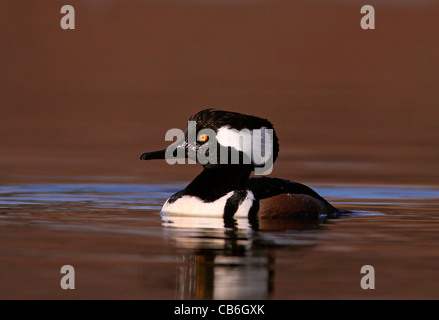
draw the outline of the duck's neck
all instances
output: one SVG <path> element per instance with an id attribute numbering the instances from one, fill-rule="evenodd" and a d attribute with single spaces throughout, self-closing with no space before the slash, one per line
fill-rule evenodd
<path id="1" fill-rule="evenodd" d="M 213 201 L 223 196 L 229 192 L 235 190 L 242 190 L 246 188 L 249 177 L 252 171 L 252 167 L 241 165 L 231 165 L 226 165 L 207 167 L 185 188 L 184 193 L 188 195 L 194 195 L 206 201 Z"/>

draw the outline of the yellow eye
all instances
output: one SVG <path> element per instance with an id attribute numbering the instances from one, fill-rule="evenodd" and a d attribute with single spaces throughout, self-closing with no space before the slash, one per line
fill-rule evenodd
<path id="1" fill-rule="evenodd" d="M 206 142 L 208 140 L 209 136 L 206 134 L 202 134 L 198 136 L 198 141 L 202 142 Z"/>

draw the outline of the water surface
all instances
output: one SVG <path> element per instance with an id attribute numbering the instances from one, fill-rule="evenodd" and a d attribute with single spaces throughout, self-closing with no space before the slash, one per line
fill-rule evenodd
<path id="1" fill-rule="evenodd" d="M 160 215 L 160 207 L 168 196 L 181 189 L 183 185 L 169 184 L 125 184 L 35 183 L 31 184 L 12 184 L 0 186 L 0 256 L 0 298 L 37 298 L 196 299 L 285 299 L 320 298 L 324 299 L 355 298 L 439 298 L 439 290 L 435 280 L 439 275 L 438 237 L 439 225 L 439 191 L 438 187 L 414 186 L 325 184 L 311 185 L 337 207 L 354 210 L 353 214 L 335 220 L 321 221 L 299 220 L 261 220 L 255 225 L 244 219 L 229 221 L 210 217 L 194 218 Z M 67 291 L 60 288 L 60 267 L 67 264 L 75 267 L 76 289 Z M 376 274 L 376 290 L 363 290 L 360 285 L 362 265 L 374 266 Z"/>

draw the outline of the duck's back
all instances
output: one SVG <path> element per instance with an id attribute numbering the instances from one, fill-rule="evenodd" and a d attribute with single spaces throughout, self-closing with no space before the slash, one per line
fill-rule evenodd
<path id="1" fill-rule="evenodd" d="M 303 215 L 307 217 L 312 217 L 316 218 L 322 215 L 330 217 L 337 217 L 341 212 L 333 206 L 316 192 L 308 186 L 293 181 L 277 178 L 259 177 L 261 178 L 250 178 L 248 181 L 248 187 L 253 193 L 256 199 L 259 199 L 259 209 L 258 213 L 259 217 L 268 217 L 272 218 L 285 217 L 290 217 Z"/>

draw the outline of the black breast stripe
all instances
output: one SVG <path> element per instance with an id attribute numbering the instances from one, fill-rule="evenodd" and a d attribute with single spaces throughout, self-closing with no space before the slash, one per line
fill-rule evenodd
<path id="1" fill-rule="evenodd" d="M 232 195 L 233 196 L 229 197 L 226 203 L 224 210 L 224 218 L 229 218 L 233 217 L 236 212 L 237 211 L 239 206 L 245 198 L 247 195 L 247 190 L 235 190 Z"/>

